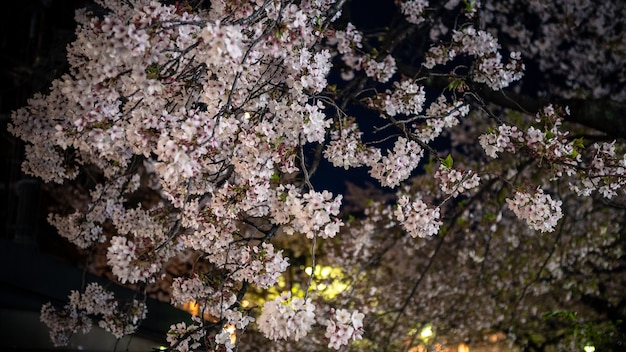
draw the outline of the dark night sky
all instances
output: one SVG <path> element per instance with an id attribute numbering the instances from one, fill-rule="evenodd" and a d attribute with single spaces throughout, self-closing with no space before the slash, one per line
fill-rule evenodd
<path id="1" fill-rule="evenodd" d="M 25 100 L 35 92 L 45 90 L 51 80 L 60 74 L 65 68 L 65 46 L 73 37 L 75 23 L 73 19 L 74 15 L 74 9 L 79 7 L 86 1 L 72 0 L 57 1 L 47 0 L 28 0 L 24 1 L 11 1 L 3 4 L 3 9 L 0 13 L 0 39 L 0 87 L 0 112 L 4 114 L 25 104 Z"/>

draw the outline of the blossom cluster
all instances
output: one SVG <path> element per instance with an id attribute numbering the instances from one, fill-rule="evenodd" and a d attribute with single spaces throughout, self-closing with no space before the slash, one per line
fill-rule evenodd
<path id="1" fill-rule="evenodd" d="M 393 151 L 390 151 L 388 155 L 384 156 L 379 160 L 371 160 L 371 166 L 370 175 L 379 181 L 384 186 L 391 187 L 395 187 L 410 176 L 411 172 L 418 166 L 423 154 L 423 150 L 417 142 L 399 136 L 394 145 Z"/>
<path id="2" fill-rule="evenodd" d="M 530 148 L 540 158 L 552 161 L 562 160 L 566 165 L 572 166 L 581 161 L 579 151 L 582 147 L 582 143 L 578 143 L 568 139 L 568 132 L 562 130 L 562 126 L 563 118 L 560 114 L 565 114 L 569 115 L 569 108 L 564 109 L 556 108 L 551 105 L 546 106 L 537 113 L 536 120 L 539 123 L 543 123 L 543 130 L 530 126 L 525 133 L 526 146 Z M 562 170 L 558 170 L 557 176 L 562 176 Z"/>
<path id="3" fill-rule="evenodd" d="M 475 57 L 476 61 L 472 77 L 473 80 L 480 83 L 484 83 L 492 89 L 497 90 L 508 87 L 511 83 L 520 79 L 523 75 L 524 66 L 521 62 L 521 54 L 518 52 L 511 52 L 509 56 L 509 62 L 505 64 L 502 61 L 502 56 L 498 51 L 499 45 L 496 39 L 490 33 L 480 30 L 476 30 L 473 26 L 468 26 L 459 31 L 455 30 L 452 37 L 452 44 L 448 46 L 434 46 L 429 49 L 424 63 L 424 67 L 432 69 L 437 65 L 442 65 L 447 63 L 462 54 L 464 54 Z"/>
<path id="4" fill-rule="evenodd" d="M 363 70 L 367 76 L 381 83 L 385 83 L 389 81 L 397 71 L 397 66 L 395 58 L 391 55 L 376 55 L 366 54 L 361 51 L 362 46 L 363 36 L 354 26 L 352 23 L 348 23 L 345 30 L 327 30 L 329 44 L 336 46 L 337 52 L 348 69 L 342 72 L 342 79 L 349 80 L 353 78 L 356 71 Z"/>
<path id="5" fill-rule="evenodd" d="M 189 278 L 175 278 L 172 285 L 172 295 L 171 304 L 178 305 L 188 302 L 196 301 L 197 298 L 210 296 L 214 292 L 213 288 L 208 285 L 198 276 L 194 276 Z"/>
<path id="6" fill-rule="evenodd" d="M 219 346 L 223 347 L 226 352 L 231 352 L 236 350 L 236 338 L 233 338 L 237 331 L 242 331 L 252 322 L 256 320 L 254 318 L 248 315 L 244 315 L 241 311 L 228 309 L 224 313 L 224 315 L 226 322 L 221 329 L 221 331 L 215 335 L 215 343 Z"/>
<path id="7" fill-rule="evenodd" d="M 430 105 L 426 111 L 426 123 L 419 126 L 415 123 L 416 135 L 422 142 L 427 143 L 431 142 L 437 137 L 446 129 L 455 126 L 459 123 L 459 118 L 467 115 L 470 110 L 469 105 L 461 101 L 456 101 L 451 104 L 447 102 L 446 98 L 442 94 L 437 100 Z"/>
<path id="8" fill-rule="evenodd" d="M 410 115 L 417 115 L 423 110 L 423 106 L 426 101 L 424 87 L 417 84 L 415 80 L 404 79 L 393 83 L 394 88 L 393 92 L 388 89 L 381 103 L 382 107 L 386 114 L 393 117 L 399 114 Z"/>
<path id="9" fill-rule="evenodd" d="M 238 331 L 242 333 L 255 318 L 238 305 L 233 285 L 239 278 L 234 275 L 222 282 L 218 279 L 209 277 L 205 275 L 195 275 L 189 278 L 175 278 L 172 284 L 172 304 L 177 305 L 187 304 L 191 302 L 198 306 L 198 312 L 203 313 L 193 317 L 194 323 L 190 325 L 183 323 L 173 324 L 168 333 L 168 341 L 173 348 L 178 351 L 187 351 L 200 346 L 200 341 L 210 339 L 219 347 L 231 352 L 236 346 L 230 336 Z M 203 326 L 207 324 L 206 320 L 218 321 L 217 333 L 211 336 L 205 336 L 206 332 Z"/>
<path id="10" fill-rule="evenodd" d="M 610 199 L 618 195 L 618 192 L 626 187 L 626 154 L 620 155 L 616 152 L 615 141 L 611 143 L 596 143 L 590 147 L 594 151 L 590 163 L 590 167 L 585 176 L 581 179 L 582 187 L 574 185 L 572 187 L 579 195 L 588 195 L 593 191 L 597 191 L 605 197 Z"/>
<path id="11" fill-rule="evenodd" d="M 455 197 L 478 186 L 480 181 L 480 178 L 477 173 L 471 170 L 463 171 L 457 170 L 442 164 L 433 176 L 441 182 L 440 186 L 442 191 Z"/>
<path id="12" fill-rule="evenodd" d="M 42 306 L 40 320 L 50 328 L 50 337 L 55 346 L 62 346 L 67 345 L 72 334 L 77 332 L 88 333 L 93 325 L 92 316 L 99 316 L 98 325 L 118 338 L 135 332 L 141 320 L 145 318 L 147 311 L 144 303 L 134 300 L 126 305 L 120 307 L 112 292 L 107 291 L 97 283 L 89 283 L 83 293 L 72 291 L 69 296 L 69 303 L 59 311 L 49 303 Z"/>
<path id="13" fill-rule="evenodd" d="M 65 346 L 69 344 L 69 340 L 72 335 L 77 332 L 88 333 L 91 329 L 93 325 L 92 321 L 85 312 L 80 312 L 73 308 L 68 306 L 64 311 L 60 312 L 50 303 L 47 303 L 41 307 L 40 320 L 48 327 L 50 339 L 54 346 Z"/>
<path id="14" fill-rule="evenodd" d="M 123 211 L 121 204 L 124 195 L 130 194 L 139 188 L 139 178 L 137 174 L 130 178 L 126 177 L 120 177 L 105 185 L 99 184 L 89 193 L 90 203 L 88 208 L 84 210 L 77 206 L 74 213 L 64 216 L 57 214 L 49 214 L 48 218 L 48 222 L 55 227 L 60 235 L 65 238 L 78 247 L 83 249 L 106 240 L 102 226 L 106 220 Z"/>
<path id="15" fill-rule="evenodd" d="M 356 310 L 351 313 L 347 310 L 343 309 L 338 309 L 333 312 L 333 318 L 328 320 L 325 336 L 329 341 L 328 346 L 329 348 L 333 348 L 338 350 L 343 346 L 348 344 L 350 340 L 357 340 L 362 339 L 363 329 L 363 322 L 364 314 Z"/>
<path id="16" fill-rule="evenodd" d="M 561 208 L 562 202 L 559 200 L 554 200 L 549 194 L 545 194 L 541 188 L 537 188 L 535 192 L 531 194 L 525 192 L 517 191 L 512 199 L 507 199 L 506 201 L 509 207 L 515 214 L 519 218 L 527 222 L 530 228 L 544 232 L 552 232 L 563 215 Z"/>
<path id="17" fill-rule="evenodd" d="M 516 126 L 500 125 L 497 130 L 491 130 L 479 137 L 479 142 L 489 157 L 497 158 L 499 153 L 506 151 L 514 153 L 519 150 L 525 149 L 541 163 L 547 162 L 555 179 L 564 176 L 576 176 L 576 180 L 570 183 L 570 188 L 580 195 L 589 196 L 592 192 L 597 191 L 607 198 L 611 198 L 617 195 L 617 191 L 626 185 L 626 179 L 624 155 L 619 155 L 615 149 L 614 143 L 595 143 L 586 149 L 581 138 L 570 138 L 567 131 L 562 130 L 563 119 L 562 114 L 568 114 L 568 108 L 563 109 L 548 105 L 538 112 L 535 121 L 543 125 L 539 127 L 530 126 L 524 131 L 519 130 Z"/>
<path id="18" fill-rule="evenodd" d="M 387 55 L 380 61 L 373 57 L 367 56 L 363 62 L 362 65 L 367 76 L 370 77 L 379 82 L 384 83 L 388 82 L 395 73 L 397 68 L 396 63 L 394 57 L 390 55 Z"/>
<path id="19" fill-rule="evenodd" d="M 506 151 L 514 153 L 517 149 L 516 147 L 517 143 L 524 142 L 523 133 L 516 126 L 500 125 L 497 131 L 490 131 L 486 134 L 482 134 L 479 138 L 479 142 L 487 155 L 493 158 L 497 158 L 499 153 Z"/>
<path id="20" fill-rule="evenodd" d="M 233 275 L 233 279 L 242 281 L 245 280 L 254 284 L 258 287 L 264 289 L 275 285 L 279 277 L 289 265 L 287 258 L 284 258 L 281 251 L 275 251 L 273 245 L 268 243 L 262 243 L 261 246 L 247 247 L 249 246 L 242 247 L 239 258 L 234 258 L 238 267 Z"/>
<path id="21" fill-rule="evenodd" d="M 338 52 L 341 54 L 346 54 L 352 52 L 352 50 L 357 49 L 362 47 L 362 34 L 356 28 L 352 23 L 347 23 L 345 30 L 336 30 L 329 38 L 333 44 L 335 44 Z"/>
<path id="22" fill-rule="evenodd" d="M 339 214 L 342 197 L 341 194 L 333 199 L 332 193 L 325 191 L 321 192 L 311 191 L 302 195 L 291 185 L 282 186 L 277 187 L 277 195 L 272 208 L 274 220 L 279 224 L 284 224 L 283 231 L 289 234 L 300 233 L 304 234 L 311 239 L 318 235 L 322 238 L 333 238 L 338 232 L 343 223 L 340 219 L 334 219 L 330 218 Z"/>
<path id="23" fill-rule="evenodd" d="M 366 57 L 361 52 L 363 36 L 352 23 L 347 23 L 345 30 L 328 30 L 327 37 L 329 44 L 336 46 L 336 49 L 342 60 L 348 68 L 341 71 L 343 80 L 351 80 L 355 75 L 354 70 L 358 70 L 362 69 L 362 64 Z"/>
<path id="24" fill-rule="evenodd" d="M 181 322 L 171 325 L 168 331 L 166 340 L 170 345 L 171 347 L 180 352 L 186 352 L 195 350 L 202 345 L 199 341 L 201 341 L 204 335 L 203 329 L 201 327 L 197 317 L 191 317 L 196 321 L 189 325 L 185 322 Z"/>
<path id="25" fill-rule="evenodd" d="M 561 109 L 548 105 L 537 114 L 537 121 L 545 124 L 543 130 L 530 126 L 525 134 L 526 145 L 538 157 L 551 163 L 555 177 L 577 175 L 577 180 L 569 185 L 579 195 L 589 196 L 592 192 L 597 191 L 604 197 L 610 199 L 617 195 L 619 190 L 626 186 L 626 154 L 619 155 L 615 148 L 615 140 L 611 143 L 595 143 L 586 149 L 581 138 L 569 138 L 568 132 L 562 131 L 563 113 L 569 114 L 569 109 Z"/>
<path id="26" fill-rule="evenodd" d="M 262 313 L 257 320 L 257 324 L 260 331 L 264 333 L 267 338 L 274 340 L 284 340 L 288 338 L 292 338 L 296 341 L 307 335 L 312 326 L 315 322 L 315 307 L 310 298 L 304 299 L 292 297 L 290 291 L 282 294 L 274 300 L 265 302 L 262 309 Z"/>
<path id="27" fill-rule="evenodd" d="M 116 276 L 123 283 L 149 282 L 154 280 L 163 263 L 180 251 L 181 244 L 177 241 L 167 243 L 168 234 L 158 220 L 151 216 L 149 211 L 140 208 L 128 209 L 120 207 L 111 215 L 112 221 L 116 228 L 118 235 L 112 237 L 107 252 L 107 261 Z"/>
<path id="28" fill-rule="evenodd" d="M 440 210 L 438 207 L 430 209 L 422 199 L 416 199 L 412 203 L 407 195 L 401 195 L 398 200 L 396 208 L 393 213 L 396 220 L 401 223 L 405 230 L 414 238 L 419 237 L 421 238 L 436 235 L 439 231 L 442 222 L 440 220 Z"/>
<path id="29" fill-rule="evenodd" d="M 426 7 L 428 7 L 429 3 L 427 0 L 410 0 L 406 1 L 402 1 L 400 5 L 401 12 L 406 16 L 407 21 L 414 24 L 418 24 L 424 21 L 423 13 Z"/>
<path id="30" fill-rule="evenodd" d="M 208 316 L 215 318 L 220 318 L 224 317 L 227 311 L 232 308 L 237 301 L 234 286 L 235 282 L 231 280 L 222 281 L 203 275 L 194 275 L 193 277 L 187 278 L 175 278 L 172 284 L 172 292 L 171 303 L 174 305 L 180 305 L 191 302 L 196 302 L 202 312 Z"/>
<path id="31" fill-rule="evenodd" d="M 367 148 L 362 141 L 362 132 L 359 131 L 357 124 L 347 119 L 343 121 L 343 125 L 341 129 L 331 131 L 330 140 L 327 144 L 323 156 L 336 167 L 342 167 L 345 169 L 367 165 L 370 160 L 376 160 L 380 159 L 379 151 L 374 148 Z"/>

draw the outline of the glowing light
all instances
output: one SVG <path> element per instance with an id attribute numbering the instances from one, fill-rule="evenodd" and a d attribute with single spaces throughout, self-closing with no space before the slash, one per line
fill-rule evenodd
<path id="1" fill-rule="evenodd" d="M 333 268 L 329 266 L 326 266 L 321 269 L 321 276 L 322 278 L 326 278 L 330 277 L 331 274 L 333 270 Z"/>
<path id="2" fill-rule="evenodd" d="M 236 344 L 237 339 L 236 332 L 236 328 L 235 326 L 231 324 L 227 324 L 226 326 L 225 324 L 225 328 L 230 334 L 230 339 L 232 344 Z"/>
<path id="3" fill-rule="evenodd" d="M 156 350 L 161 351 L 165 351 L 169 348 L 165 346 L 160 345 L 162 346 L 158 346 L 156 349 Z"/>
<path id="4" fill-rule="evenodd" d="M 495 343 L 499 341 L 504 340 L 506 339 L 506 335 L 502 332 L 498 332 L 488 336 L 488 341 L 492 343 Z"/>
<path id="5" fill-rule="evenodd" d="M 199 306 L 197 302 L 193 301 L 189 302 L 186 302 L 182 304 L 183 305 L 179 308 L 195 316 L 198 316 L 199 314 Z"/>
<path id="6" fill-rule="evenodd" d="M 317 265 L 314 270 L 310 267 L 302 267 L 305 273 L 310 276 L 314 273 L 315 279 L 311 287 L 311 288 L 316 291 L 325 299 L 332 299 L 347 289 L 348 285 L 344 281 L 344 274 L 339 267 Z"/>
<path id="7" fill-rule="evenodd" d="M 433 337 L 434 335 L 433 328 L 432 330 L 432 325 L 428 324 L 425 326 L 424 326 L 420 332 L 420 335 L 419 335 L 422 340 L 426 341 Z"/>
<path id="8" fill-rule="evenodd" d="M 330 278 L 334 276 L 340 276 L 341 274 L 341 269 L 339 268 L 335 268 L 331 266 L 316 266 L 315 269 L 315 276 L 322 279 L 326 279 Z M 305 273 L 310 276 L 311 275 L 313 271 L 311 267 L 306 267 L 305 269 Z"/>
<path id="9" fill-rule="evenodd" d="M 427 352 L 427 348 L 423 345 L 417 345 L 419 346 L 415 346 L 408 350 L 410 351 L 407 352 Z"/>
<path id="10" fill-rule="evenodd" d="M 595 346 L 588 344 L 584 346 L 584 352 L 595 352 Z"/>
<path id="11" fill-rule="evenodd" d="M 241 306 L 244 308 L 246 308 L 250 306 L 250 302 L 249 301 L 244 299 L 244 300 L 241 301 Z"/>
<path id="12" fill-rule="evenodd" d="M 249 119 L 251 116 L 249 112 L 245 112 L 244 114 L 244 118 L 247 119 Z"/>
<path id="13" fill-rule="evenodd" d="M 470 350 L 469 346 L 463 343 L 462 343 L 458 345 L 458 352 L 470 352 Z"/>

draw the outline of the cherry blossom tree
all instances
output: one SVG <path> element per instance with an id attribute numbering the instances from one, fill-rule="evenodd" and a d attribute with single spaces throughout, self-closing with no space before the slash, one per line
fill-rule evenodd
<path id="1" fill-rule="evenodd" d="M 580 350 L 587 343 L 611 345 L 626 335 L 624 232 L 626 169 L 624 108 L 626 47 L 623 37 L 624 4 L 618 0 L 601 2 L 560 0 L 549 5 L 531 0 L 434 2 L 415 0 L 368 4 L 389 13 L 388 18 L 363 18 L 363 4 L 342 0 L 266 0 L 168 4 L 144 0 L 100 0 L 98 9 L 76 11 L 76 40 L 67 47 L 70 71 L 53 82 L 48 93 L 35 95 L 26 106 L 14 112 L 9 130 L 27 144 L 23 171 L 61 188 L 83 183 L 83 197 L 73 203 L 71 211 L 51 213 L 48 219 L 63 237 L 81 249 L 100 248 L 113 279 L 149 297 L 152 288 L 165 282 L 172 305 L 196 302 L 201 313 L 192 320 L 173 325 L 166 336 L 172 350 L 363 350 L 415 351 L 430 344 L 418 332 L 432 325 L 443 343 L 469 342 L 499 331 L 512 343 L 530 349 Z M 70 293 L 66 307 L 43 306 L 41 314 L 55 344 L 64 345 L 73 333 L 89 331 L 94 322 L 118 337 L 133 333 L 148 313 L 142 300 L 123 302 L 93 282 Z M 317 179 L 323 172 L 335 178 L 367 177 L 370 187 L 352 185 L 343 195 Z M 193 268 L 183 275 L 165 281 L 165 267 L 184 260 Z"/>

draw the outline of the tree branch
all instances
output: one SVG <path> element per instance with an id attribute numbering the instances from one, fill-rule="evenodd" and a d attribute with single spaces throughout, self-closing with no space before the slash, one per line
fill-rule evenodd
<path id="1" fill-rule="evenodd" d="M 543 107 L 551 103 L 569 107 L 571 112 L 570 116 L 566 117 L 567 121 L 578 123 L 597 130 L 615 138 L 622 139 L 626 134 L 626 104 L 606 99 L 551 99 L 535 98 L 506 89 L 495 91 L 483 84 L 472 84 L 475 93 L 488 102 L 507 108 L 530 114 L 535 114 Z M 426 81 L 425 85 L 440 89 L 444 89 L 451 83 L 447 77 L 439 76 L 430 76 Z M 412 77 L 418 74 L 418 68 L 397 62 L 399 73 Z"/>

